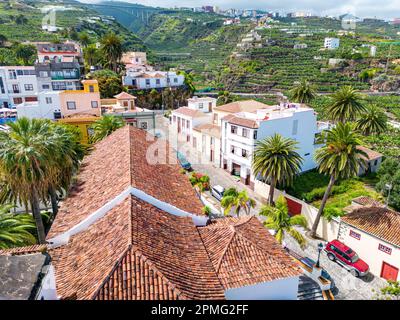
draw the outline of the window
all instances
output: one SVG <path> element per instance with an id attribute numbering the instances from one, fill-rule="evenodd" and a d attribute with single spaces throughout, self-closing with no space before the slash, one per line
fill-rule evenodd
<path id="1" fill-rule="evenodd" d="M 25 84 L 24 86 L 26 91 L 33 91 L 33 89 L 34 89 L 32 84 Z"/>
<path id="2" fill-rule="evenodd" d="M 199 103 L 198 107 L 200 108 L 198 109 L 203 109 L 203 103 Z"/>
<path id="3" fill-rule="evenodd" d="M 15 70 L 9 70 L 9 79 L 16 79 L 17 77 Z"/>
<path id="4" fill-rule="evenodd" d="M 388 254 L 391 255 L 392 251 L 392 249 L 382 244 L 379 244 L 378 248 L 379 250 Z"/>
<path id="5" fill-rule="evenodd" d="M 18 84 L 14 84 L 12 85 L 13 93 L 20 93 L 19 87 Z"/>
<path id="6" fill-rule="evenodd" d="M 173 122 L 176 123 L 176 116 L 174 114 L 173 118 Z"/>
<path id="7" fill-rule="evenodd" d="M 298 129 L 298 120 L 294 120 L 293 122 L 292 135 L 297 135 Z"/>
<path id="8" fill-rule="evenodd" d="M 156 84 L 159 85 L 160 85 L 160 79 L 156 79 Z"/>
<path id="9" fill-rule="evenodd" d="M 146 79 L 146 85 L 149 86 L 150 84 L 150 79 Z"/>
<path id="10" fill-rule="evenodd" d="M 210 140 L 210 144 L 211 146 L 214 145 L 214 137 L 211 137 Z"/>
<path id="11" fill-rule="evenodd" d="M 361 234 L 357 233 L 352 230 L 351 229 L 349 235 L 354 238 L 358 240 L 362 239 L 361 238 Z"/>
<path id="12" fill-rule="evenodd" d="M 42 84 L 42 89 L 45 90 L 46 90 L 50 89 L 50 85 L 48 84 L 44 84 L 43 86 Z"/>
<path id="13" fill-rule="evenodd" d="M 187 129 L 190 129 L 190 121 L 188 120 L 187 119 L 186 124 Z"/>
<path id="14" fill-rule="evenodd" d="M 374 166 L 377 166 L 378 164 L 378 160 L 375 160 L 374 162 Z"/>
<path id="15" fill-rule="evenodd" d="M 24 75 L 24 74 L 23 70 L 16 70 L 17 75 L 20 76 Z"/>
<path id="16" fill-rule="evenodd" d="M 98 102 L 96 101 L 91 101 L 91 107 L 94 108 L 98 108 Z"/>
<path id="17" fill-rule="evenodd" d="M 67 109 L 70 110 L 75 110 L 76 108 L 76 103 L 74 101 L 71 101 L 67 102 Z"/>
<path id="18" fill-rule="evenodd" d="M 231 133 L 233 134 L 237 134 L 238 128 L 235 126 L 231 126 Z"/>
<path id="19" fill-rule="evenodd" d="M 190 142 L 190 135 L 187 135 L 187 142 Z"/>
<path id="20" fill-rule="evenodd" d="M 248 154 L 247 150 L 243 149 L 242 150 L 242 157 L 246 157 L 245 158 L 249 155 Z"/>
<path id="21" fill-rule="evenodd" d="M 257 130 L 255 130 L 253 136 L 253 137 L 256 141 L 257 137 L 257 132 L 258 134 Z"/>
<path id="22" fill-rule="evenodd" d="M 146 122 L 141 122 L 140 124 L 140 128 L 146 130 L 147 130 L 148 126 L 148 123 Z"/>
<path id="23" fill-rule="evenodd" d="M 15 105 L 22 104 L 23 103 L 23 99 L 21 98 L 14 98 L 13 101 Z"/>
<path id="24" fill-rule="evenodd" d="M 214 122 L 214 124 L 217 124 L 218 120 L 218 114 L 215 113 L 213 116 Z"/>
<path id="25" fill-rule="evenodd" d="M 93 93 L 94 91 L 94 87 L 95 86 L 91 85 L 89 87 L 89 92 Z M 93 107 L 93 106 L 92 105 L 92 107 Z"/>
<path id="26" fill-rule="evenodd" d="M 52 104 L 52 98 L 50 97 L 46 97 L 46 104 Z"/>
<path id="27" fill-rule="evenodd" d="M 249 134 L 249 130 L 248 129 L 244 129 L 244 127 L 242 131 L 242 136 L 246 138 L 247 138 Z"/>
<path id="28" fill-rule="evenodd" d="M 43 77 L 44 78 L 49 76 L 47 71 L 40 71 L 39 73 L 39 77 Z"/>
<path id="29" fill-rule="evenodd" d="M 174 78 L 174 83 L 178 83 L 178 78 Z"/>
<path id="30" fill-rule="evenodd" d="M 35 97 L 26 97 L 25 100 L 27 102 L 37 102 L 38 100 L 38 98 L 34 96 Z"/>
<path id="31" fill-rule="evenodd" d="M 234 154 L 235 154 L 235 147 L 233 146 L 231 146 L 231 153 Z"/>

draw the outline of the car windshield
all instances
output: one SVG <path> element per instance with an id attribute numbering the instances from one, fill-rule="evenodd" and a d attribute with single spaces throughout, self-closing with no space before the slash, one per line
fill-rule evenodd
<path id="1" fill-rule="evenodd" d="M 354 263 L 358 261 L 359 259 L 358 255 L 357 254 L 353 254 L 355 255 L 351 257 L 352 264 L 353 263 Z"/>

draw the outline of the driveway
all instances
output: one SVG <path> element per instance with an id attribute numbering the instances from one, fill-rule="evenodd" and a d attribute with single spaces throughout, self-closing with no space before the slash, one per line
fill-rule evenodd
<path id="1" fill-rule="evenodd" d="M 357 278 L 353 276 L 345 269 L 337 263 L 329 260 L 324 252 L 322 250 L 321 255 L 320 264 L 331 276 L 335 282 L 336 288 L 332 291 L 335 296 L 335 299 L 340 300 L 373 300 L 382 287 L 386 286 L 386 281 L 369 273 L 366 277 L 361 278 Z M 318 251 L 317 246 L 321 241 L 309 238 L 305 236 L 304 229 L 298 228 L 307 239 L 307 246 L 303 251 L 291 236 L 286 236 L 284 240 L 288 248 L 302 256 L 312 258 L 315 262 L 318 257 Z"/>

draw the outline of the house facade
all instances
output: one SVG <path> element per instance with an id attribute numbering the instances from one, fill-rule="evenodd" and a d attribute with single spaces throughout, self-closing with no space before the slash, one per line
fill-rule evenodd
<path id="1" fill-rule="evenodd" d="M 6 66 L 4 67 L 0 67 L 0 102 L 3 108 L 14 108 L 18 105 L 27 102 L 37 102 L 37 92 L 38 90 L 36 76 L 34 67 L 26 66 Z"/>
<path id="2" fill-rule="evenodd" d="M 192 133 L 192 145 L 195 150 L 201 155 L 201 163 L 210 163 L 217 168 L 221 168 L 221 128 L 216 125 L 208 123 L 204 123 L 194 127 Z"/>
<path id="3" fill-rule="evenodd" d="M 222 118 L 222 162 L 223 168 L 232 174 L 239 176 L 244 184 L 254 187 L 254 182 L 257 177 L 257 173 L 252 173 L 252 163 L 253 155 L 257 142 L 262 140 L 275 134 L 279 134 L 286 138 L 294 139 L 298 143 L 297 147 L 297 151 L 303 159 L 301 170 L 303 172 L 311 170 L 315 168 L 316 164 L 313 156 L 316 149 L 321 146 L 316 144 L 316 137 L 325 129 L 325 125 L 318 123 L 316 115 L 313 109 L 303 105 L 291 103 L 281 103 L 280 105 L 274 106 L 270 106 L 264 105 L 264 108 L 256 110 L 252 112 L 242 112 L 228 115 Z"/>
<path id="4" fill-rule="evenodd" d="M 211 115 L 197 110 L 186 107 L 182 107 L 173 111 L 171 115 L 170 121 L 171 129 L 174 135 L 177 135 L 178 139 L 179 139 L 188 143 L 193 143 L 193 128 L 199 125 L 211 122 Z"/>
<path id="5" fill-rule="evenodd" d="M 211 113 L 214 109 L 215 108 L 217 103 L 217 99 L 209 97 L 200 97 L 194 96 L 194 97 L 187 100 L 188 102 L 188 108 L 206 113 Z"/>
<path id="6" fill-rule="evenodd" d="M 68 90 L 60 92 L 59 96 L 60 100 L 60 108 L 62 117 L 70 117 L 76 115 L 101 116 L 101 105 L 99 88 L 97 80 L 82 80 L 83 90 Z"/>
<path id="7" fill-rule="evenodd" d="M 61 112 L 60 105 L 60 91 L 46 91 L 38 93 L 38 102 L 26 102 L 16 106 L 17 114 L 18 118 L 22 117 L 26 117 L 31 119 L 36 118 L 55 120 L 62 118 Z"/>
<path id="8" fill-rule="evenodd" d="M 387 280 L 400 281 L 400 213 L 394 211 L 386 208 L 381 204 L 365 197 L 353 200 L 353 211 L 342 217 L 338 237 L 338 239 L 353 249 L 370 267 L 370 272 L 376 276 Z"/>
<path id="9" fill-rule="evenodd" d="M 138 72 L 134 69 L 128 69 L 125 76 L 123 78 L 123 84 L 128 87 L 135 90 L 154 89 L 160 89 L 170 87 L 176 87 L 183 86 L 185 80 L 183 75 L 179 75 L 173 71 L 163 72 L 165 71 L 148 71 Z"/>
<path id="10" fill-rule="evenodd" d="M 336 49 L 340 47 L 340 39 L 336 38 L 325 38 L 324 43 L 324 48 L 329 49 Z"/>

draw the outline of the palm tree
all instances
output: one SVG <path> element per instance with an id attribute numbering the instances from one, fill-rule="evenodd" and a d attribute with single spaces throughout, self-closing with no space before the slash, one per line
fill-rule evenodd
<path id="1" fill-rule="evenodd" d="M 331 120 L 339 122 L 353 121 L 361 114 L 366 111 L 364 106 L 361 101 L 361 96 L 356 92 L 352 86 L 344 86 L 335 93 L 331 95 L 332 102 L 327 108 L 327 114 Z"/>
<path id="2" fill-rule="evenodd" d="M 54 135 L 57 149 L 53 151 L 54 157 L 53 161 L 54 171 L 49 187 L 49 195 L 51 202 L 53 214 L 52 219 L 54 219 L 58 212 L 58 197 L 57 192 L 63 193 L 63 191 L 68 190 L 72 182 L 72 178 L 78 169 L 81 161 L 85 154 L 85 150 L 83 146 L 80 142 L 80 135 L 77 131 L 77 128 L 71 126 L 59 124 L 52 124 L 50 134 Z"/>
<path id="3" fill-rule="evenodd" d="M 96 47 L 95 45 L 90 45 L 83 49 L 83 55 L 87 65 L 90 67 L 90 66 L 94 66 L 99 63 L 100 60 L 99 51 Z"/>
<path id="4" fill-rule="evenodd" d="M 366 108 L 366 112 L 362 114 L 360 118 L 356 121 L 356 129 L 360 131 L 361 133 L 365 135 L 378 134 L 384 132 L 387 128 L 387 122 L 388 118 L 382 109 L 376 105 L 368 105 Z"/>
<path id="5" fill-rule="evenodd" d="M 49 135 L 51 122 L 40 119 L 33 119 L 21 118 L 15 122 L 9 124 L 10 132 L 0 132 L 0 172 L 2 176 L 2 182 L 7 184 L 7 189 L 14 201 L 23 204 L 30 203 L 31 208 L 37 229 L 39 243 L 45 243 L 45 232 L 40 210 L 39 203 L 41 199 L 45 198 L 52 180 L 55 172 L 54 167 L 54 151 L 57 150 L 57 142 L 54 135 Z"/>
<path id="6" fill-rule="evenodd" d="M 35 224 L 33 219 L 31 215 L 27 214 L 15 214 L 11 213 L 12 205 L 0 206 L 0 249 L 5 249 L 22 246 L 35 244 L 36 242 L 35 236 L 31 232 L 35 230 Z"/>
<path id="7" fill-rule="evenodd" d="M 26 65 L 30 65 L 32 63 L 36 56 L 36 48 L 32 45 L 31 45 L 20 44 L 15 47 L 15 56 L 22 61 L 22 62 L 26 67 Z"/>
<path id="8" fill-rule="evenodd" d="M 303 79 L 301 82 L 297 83 L 295 87 L 291 90 L 290 94 L 291 96 L 291 100 L 294 102 L 305 104 L 309 103 L 313 100 L 315 99 L 316 95 L 315 89 L 313 87 L 309 82 Z"/>
<path id="9" fill-rule="evenodd" d="M 103 139 L 118 129 L 124 126 L 125 124 L 122 118 L 123 117 L 119 117 L 111 115 L 104 115 L 101 119 L 97 120 L 92 126 L 94 133 L 91 139 L 92 142 L 95 143 Z"/>
<path id="10" fill-rule="evenodd" d="M 288 208 L 286 199 L 281 195 L 277 200 L 275 207 L 269 206 L 263 206 L 260 211 L 260 215 L 267 217 L 266 221 L 264 222 L 264 226 L 267 228 L 275 231 L 275 237 L 278 242 L 282 244 L 285 234 L 289 234 L 298 242 L 301 247 L 304 247 L 306 243 L 305 239 L 300 232 L 295 229 L 294 226 L 300 226 L 306 228 L 307 226 L 307 221 L 305 217 L 301 215 L 296 215 L 291 217 L 288 212 Z"/>
<path id="11" fill-rule="evenodd" d="M 299 154 L 295 151 L 297 143 L 295 140 L 289 138 L 285 138 L 278 134 L 276 134 L 259 141 L 258 141 L 254 152 L 252 165 L 255 176 L 259 175 L 270 183 L 269 200 L 269 204 L 273 206 L 274 191 L 277 184 L 284 186 L 289 185 L 293 182 L 293 178 L 301 171 L 301 165 L 303 160 Z"/>
<path id="12" fill-rule="evenodd" d="M 79 34 L 79 41 L 81 45 L 85 48 L 90 44 L 90 39 L 89 35 L 85 32 Z"/>
<path id="13" fill-rule="evenodd" d="M 122 57 L 123 51 L 122 43 L 119 37 L 114 34 L 110 33 L 106 35 L 101 39 L 101 51 L 106 61 L 106 65 L 109 66 L 112 71 L 117 72 L 119 62 Z"/>
<path id="14" fill-rule="evenodd" d="M 318 167 L 320 173 L 330 176 L 330 180 L 324 195 L 317 215 L 311 231 L 311 236 L 315 238 L 317 228 L 321 217 L 324 211 L 325 206 L 333 186 L 338 179 L 345 179 L 356 176 L 358 174 L 360 166 L 365 166 L 366 162 L 364 159 L 368 158 L 367 154 L 356 147 L 361 144 L 361 135 L 354 129 L 354 125 L 350 123 L 338 123 L 338 125 L 334 128 L 325 132 L 320 138 L 320 143 L 326 144 L 315 152 L 315 157 Z"/>
<path id="15" fill-rule="evenodd" d="M 233 208 L 238 217 L 240 216 L 240 212 L 243 208 L 245 212 L 248 216 L 250 213 L 250 209 L 255 208 L 256 204 L 255 200 L 249 197 L 245 189 L 240 192 L 235 188 L 230 188 L 224 192 L 224 195 L 221 201 L 221 206 L 225 209 L 224 211 L 227 216 Z"/>
<path id="16" fill-rule="evenodd" d="M 184 71 L 179 71 L 178 74 L 184 76 L 184 83 L 188 90 L 189 90 L 190 94 L 193 94 L 196 90 L 196 89 L 193 82 L 194 82 L 194 78 L 192 72 L 188 73 Z"/>

